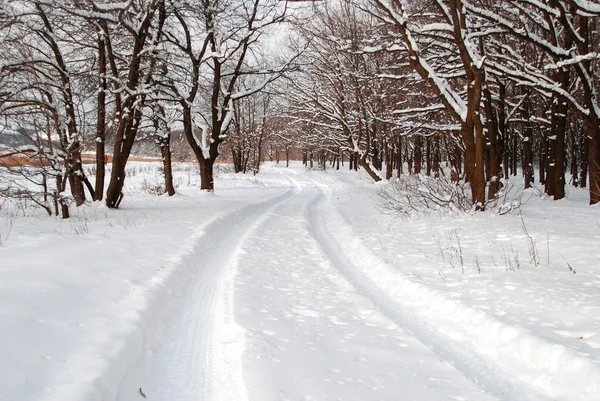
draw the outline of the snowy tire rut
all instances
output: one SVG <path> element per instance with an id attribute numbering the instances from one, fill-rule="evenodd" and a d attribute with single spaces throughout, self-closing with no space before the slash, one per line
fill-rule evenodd
<path id="1" fill-rule="evenodd" d="M 361 295 L 372 302 L 378 310 L 400 327 L 411 333 L 443 359 L 450 363 L 465 376 L 485 390 L 488 394 L 503 400 L 547 400 L 542 395 L 522 384 L 517 383 L 514 378 L 507 379 L 488 362 L 483 360 L 468 349 L 461 348 L 459 344 L 453 342 L 447 337 L 441 337 L 424 322 L 420 320 L 392 300 L 366 277 L 364 272 L 369 268 L 364 265 L 360 266 L 347 255 L 337 241 L 331 235 L 327 229 L 324 220 L 324 205 L 327 201 L 326 191 L 321 191 L 319 198 L 309 210 L 308 216 L 313 234 L 336 268 Z"/>
<path id="2" fill-rule="evenodd" d="M 166 328 L 160 339 L 145 345 L 145 352 L 121 384 L 118 400 L 128 400 L 141 389 L 149 399 L 186 401 L 301 400 L 433 399 L 438 400 L 546 400 L 543 396 L 525 384 L 503 374 L 475 353 L 434 330 L 389 298 L 365 275 L 369 266 L 359 266 L 328 225 L 326 213 L 332 212 L 326 188 L 309 177 L 284 174 L 293 188 L 263 202 L 243 207 L 207 225 L 192 251 L 179 264 L 194 271 L 184 293 L 164 310 L 162 323 Z"/>
<path id="3" fill-rule="evenodd" d="M 376 302 L 360 293 L 338 269 L 337 263 L 343 256 L 330 254 L 331 242 L 320 235 L 323 229 L 314 217 L 321 207 L 322 190 L 313 187 L 302 191 L 273 210 L 269 219 L 257 226 L 241 247 L 236 280 L 234 308 L 236 319 L 247 335 L 245 350 L 242 357 L 244 378 L 250 400 L 329 400 L 402 399 L 495 399 L 421 343 L 383 312 Z"/>
<path id="4" fill-rule="evenodd" d="M 192 270 L 184 294 L 174 294 L 174 299 L 155 320 L 157 325 L 166 327 L 159 339 L 144 345 L 144 353 L 125 377 L 119 389 L 117 400 L 129 400 L 142 394 L 148 398 L 158 400 L 244 400 L 245 391 L 238 359 L 243 342 L 243 334 L 233 320 L 232 309 L 232 280 L 237 261 L 237 249 L 258 224 L 268 216 L 270 210 L 291 197 L 295 190 L 289 189 L 284 193 L 259 203 L 245 206 L 216 219 L 203 228 L 196 238 L 193 250 L 180 261 L 178 269 Z"/>
<path id="5" fill-rule="evenodd" d="M 321 199 L 323 206 L 315 216 L 320 222 L 314 225 L 324 230 L 319 234 L 326 238 L 325 244 L 331 244 L 343 258 L 338 265 L 343 273 L 366 296 L 372 299 L 392 319 L 415 334 L 420 340 L 466 375 L 476 381 L 489 393 L 506 400 L 538 400 L 573 399 L 573 389 L 578 389 L 580 400 L 598 400 L 599 382 L 588 377 L 600 377 L 600 368 L 591 356 L 549 340 L 519 325 L 513 325 L 499 317 L 460 301 L 450 298 L 448 294 L 434 289 L 423 283 L 419 277 L 408 276 L 412 266 L 405 262 L 386 259 L 365 245 L 364 238 L 332 204 L 331 200 L 324 195 Z M 406 250 L 400 249 L 400 254 Z"/>

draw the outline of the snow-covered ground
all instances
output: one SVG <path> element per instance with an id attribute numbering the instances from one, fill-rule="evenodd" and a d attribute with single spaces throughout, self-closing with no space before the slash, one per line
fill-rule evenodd
<path id="1" fill-rule="evenodd" d="M 568 199 L 554 203 L 531 191 L 524 194 L 522 208 L 502 216 L 489 213 L 423 216 L 403 219 L 378 211 L 377 189 L 363 172 L 309 171 L 299 165 L 288 168 L 266 165 L 258 176 L 219 173 L 214 194 L 199 194 L 195 169 L 181 164 L 176 169 L 177 196 L 171 198 L 147 194 L 160 180 L 157 165 L 140 163 L 128 177 L 126 195 L 121 210 L 108 210 L 101 204 L 84 205 L 71 220 L 59 220 L 6 204 L 0 211 L 0 400 L 36 401 L 151 400 L 163 401 L 224 400 L 600 400 L 600 208 L 586 206 L 586 192 L 571 189 Z"/>

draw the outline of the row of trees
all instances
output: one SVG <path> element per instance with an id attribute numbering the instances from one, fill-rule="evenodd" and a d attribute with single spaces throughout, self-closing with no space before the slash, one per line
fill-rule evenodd
<path id="1" fill-rule="evenodd" d="M 590 186 L 590 204 L 600 203 L 600 105 L 597 93 L 600 32 L 598 28 L 600 4 L 580 0 L 552 0 L 534 1 L 512 0 L 347 0 L 337 4 L 323 3 L 315 6 L 318 10 L 312 22 L 296 26 L 299 46 L 308 44 L 303 71 L 287 83 L 291 94 L 287 116 L 299 132 L 313 140 L 313 145 L 332 152 L 342 148 L 377 181 L 385 176 L 381 173 L 382 160 L 386 160 L 388 179 L 394 167 L 400 173 L 405 161 L 417 174 L 426 161 L 428 172 L 440 173 L 440 160 L 450 163 L 452 180 L 464 179 L 470 183 L 473 203 L 481 208 L 498 193 L 503 179 L 520 168 L 527 188 L 534 182 L 534 166 L 538 166 L 539 180 L 555 200 L 565 196 L 565 172 L 569 169 L 575 185 Z"/>
<path id="2" fill-rule="evenodd" d="M 109 207 L 117 208 L 122 200 L 126 164 L 136 140 L 141 135 L 154 135 L 161 149 L 169 194 L 174 193 L 170 171 L 170 140 L 173 129 L 181 130 L 200 167 L 202 189 L 213 190 L 213 165 L 227 136 L 235 114 L 241 112 L 236 104 L 260 91 L 290 68 L 292 57 L 286 62 L 264 52 L 264 37 L 271 27 L 283 21 L 286 14 L 286 5 L 275 0 L 134 0 L 123 2 L 84 0 L 19 0 L 0 4 L 0 115 L 2 132 L 23 132 L 32 142 L 1 153 L 5 158 L 21 153 L 45 159 L 42 163 L 55 181 L 55 200 L 63 206 L 63 216 L 67 218 L 69 198 L 64 193 L 68 187 L 76 204 L 81 205 L 86 199 L 86 189 L 94 200 L 105 200 Z M 94 186 L 87 178 L 82 167 L 81 156 L 85 138 L 94 137 L 96 156 L 96 180 Z M 104 196 L 106 153 L 112 154 L 112 167 L 109 185 Z M 109 136 L 115 145 L 111 152 L 105 148 Z"/>
<path id="3" fill-rule="evenodd" d="M 258 170 L 265 151 L 278 160 L 295 148 L 303 149 L 306 163 L 316 155 L 321 163 L 349 160 L 351 169 L 361 167 L 376 181 L 401 173 L 407 165 L 410 173 L 449 174 L 452 181 L 468 181 L 474 203 L 480 210 L 496 196 L 508 175 L 522 172 L 526 188 L 538 179 L 556 200 L 565 196 L 565 173 L 570 170 L 573 184 L 590 188 L 590 203 L 600 203 L 600 105 L 596 91 L 598 80 L 600 5 L 584 0 L 344 0 L 336 3 L 318 2 L 289 16 L 287 3 L 274 0 L 132 0 L 126 3 L 64 0 L 56 1 L 20 0 L 0 5 L 0 49 L 4 57 L 0 67 L 0 129 L 24 132 L 34 139 L 30 144 L 0 153 L 0 159 L 24 152 L 36 157 L 47 173 L 36 183 L 46 188 L 54 187 L 54 209 L 68 215 L 66 187 L 78 206 L 86 200 L 86 188 L 94 200 L 103 200 L 106 153 L 112 153 L 112 171 L 105 198 L 108 207 L 120 206 L 126 165 L 137 137 L 152 135 L 161 148 L 168 194 L 174 193 L 170 168 L 172 132 L 180 129 L 200 168 L 202 189 L 213 190 L 213 164 L 221 152 L 229 153 L 237 171 Z M 273 58 L 277 45 L 268 37 L 272 27 L 286 20 L 294 25 L 285 57 Z M 84 139 L 94 137 L 97 175 L 94 186 L 86 177 L 80 161 Z M 111 152 L 104 149 L 109 137 L 115 145 Z"/>

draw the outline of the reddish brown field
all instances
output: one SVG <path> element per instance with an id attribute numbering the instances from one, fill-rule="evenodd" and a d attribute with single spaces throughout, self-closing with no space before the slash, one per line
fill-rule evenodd
<path id="1" fill-rule="evenodd" d="M 128 161 L 145 162 L 160 162 L 162 158 L 156 157 L 130 156 Z M 82 154 L 81 158 L 83 164 L 96 164 L 95 154 Z M 105 155 L 105 164 L 112 163 L 112 155 Z"/>
<path id="2" fill-rule="evenodd" d="M 24 154 L 18 154 L 20 155 L 15 155 L 0 157 L 0 167 L 9 167 L 29 165 L 30 166 L 47 166 L 51 164 L 49 162 L 35 157 L 30 157 Z M 0 148 L 0 153 L 4 150 Z"/>
<path id="3" fill-rule="evenodd" d="M 21 154 L 2 157 L 0 157 L 0 167 L 6 167 L 23 166 L 27 165 L 32 166 L 47 166 L 51 164 L 44 160 L 42 160 L 34 156 L 28 156 L 26 152 Z M 131 156 L 128 160 L 139 162 L 160 162 L 162 158 L 154 157 Z M 96 162 L 94 154 L 82 154 L 81 159 L 83 164 L 95 164 Z M 112 163 L 112 155 L 105 155 L 105 163 Z M 0 152 L 10 150 L 6 149 L 0 148 Z M 33 152 L 29 153 L 33 155 Z"/>
<path id="4" fill-rule="evenodd" d="M 27 165 L 32 166 L 46 166 L 51 164 L 34 156 L 28 156 L 26 152 L 22 154 L 0 157 L 0 167 L 6 167 L 23 166 Z M 138 162 L 161 162 L 161 157 L 130 156 L 128 160 Z M 95 155 L 86 153 L 81 155 L 82 163 L 87 165 L 96 163 Z M 231 156 L 227 153 L 221 155 L 216 163 L 217 164 L 228 164 L 232 163 Z M 300 158 L 295 158 L 291 157 L 291 160 L 301 160 L 301 153 L 297 151 L 295 152 L 291 152 L 290 156 L 297 156 L 296 153 L 300 155 Z M 105 164 L 112 163 L 112 155 L 105 155 Z M 195 163 L 197 160 L 173 160 L 173 162 L 182 162 Z M 284 162 L 285 160 L 285 153 L 280 152 L 280 156 Z M 0 148 L 0 153 L 9 149 Z"/>

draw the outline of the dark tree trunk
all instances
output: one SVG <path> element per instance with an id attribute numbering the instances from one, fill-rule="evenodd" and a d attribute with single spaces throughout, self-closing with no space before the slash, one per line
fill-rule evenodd
<path id="1" fill-rule="evenodd" d="M 234 146 L 231 150 L 232 155 L 232 159 L 234 167 L 234 171 L 236 174 L 242 171 L 242 153 L 240 149 Z"/>
<path id="2" fill-rule="evenodd" d="M 394 159 L 393 154 L 394 152 L 393 145 L 389 143 L 386 143 L 385 148 L 386 170 L 386 179 L 388 180 L 392 178 L 393 174 L 393 169 Z"/>
<path id="3" fill-rule="evenodd" d="M 552 105 L 551 127 L 550 134 L 548 138 L 549 146 L 549 152 L 547 156 L 546 193 L 550 196 L 554 196 L 555 200 L 564 198 L 565 192 L 565 181 L 564 177 L 565 163 L 565 140 L 567 125 L 567 120 L 568 106 L 567 99 L 561 95 L 556 95 Z M 568 90 L 569 80 L 569 72 L 566 68 L 565 70 L 560 70 L 555 73 L 555 78 L 560 85 L 564 90 Z"/>
<path id="4" fill-rule="evenodd" d="M 98 41 L 99 57 L 98 63 L 99 63 L 100 88 L 98 93 L 97 106 L 98 107 L 97 114 L 96 149 L 96 169 L 95 192 L 94 200 L 99 201 L 103 200 L 105 173 L 105 142 L 106 120 L 106 92 L 108 87 L 106 76 L 107 72 L 106 63 L 106 50 L 102 36 Z"/>
<path id="5" fill-rule="evenodd" d="M 210 157 L 208 158 L 203 158 L 200 162 L 199 160 L 201 183 L 201 190 L 214 191 L 214 177 L 213 162 Z"/>
<path id="6" fill-rule="evenodd" d="M 588 168 L 589 156 L 589 139 L 585 133 L 581 134 L 580 147 L 581 151 L 580 162 L 580 173 L 579 184 L 581 188 L 587 187 Z"/>
<path id="7" fill-rule="evenodd" d="M 507 127 L 506 114 L 506 87 L 503 82 L 499 82 L 499 91 L 498 114 L 498 139 L 496 148 L 497 152 L 496 161 L 497 159 L 497 170 L 499 179 L 508 178 L 506 171 L 506 167 L 503 166 L 504 160 L 506 160 L 506 155 L 508 151 L 506 147 Z"/>
<path id="8" fill-rule="evenodd" d="M 486 115 L 487 131 L 487 145 L 486 173 L 489 184 L 488 193 L 488 199 L 494 199 L 500 188 L 500 181 L 502 172 L 500 167 L 502 158 L 500 153 L 498 144 L 499 130 L 499 121 L 492 104 L 492 94 L 488 86 L 484 90 L 484 107 Z M 503 85 L 500 85 L 500 92 L 499 104 L 503 104 L 504 98 Z M 503 109 L 503 106 L 498 107 Z"/>
<path id="9" fill-rule="evenodd" d="M 529 99 L 527 98 L 523 104 L 524 110 L 524 119 L 526 120 L 523 125 L 523 136 L 522 147 L 523 151 L 522 160 L 522 165 L 524 181 L 524 187 L 529 189 L 534 181 L 533 155 L 533 125 L 529 120 L 531 113 L 531 104 Z"/>
<path id="10" fill-rule="evenodd" d="M 546 137 L 542 137 L 540 141 L 539 158 L 539 173 L 538 182 L 543 185 L 547 184 L 546 183 L 546 172 L 545 168 L 546 164 L 547 146 L 547 142 L 545 138 Z"/>
<path id="11" fill-rule="evenodd" d="M 512 174 L 513 176 L 517 176 L 518 172 L 518 167 L 517 169 L 519 158 L 518 156 L 519 152 L 519 146 L 518 135 L 514 132 L 513 131 L 512 146 L 512 168 L 511 166 Z"/>
<path id="12" fill-rule="evenodd" d="M 422 163 L 422 138 L 420 135 L 416 135 L 418 136 L 415 136 L 414 145 L 414 174 L 417 175 L 421 173 Z"/>
<path id="13" fill-rule="evenodd" d="M 472 200 L 477 209 L 483 209 L 485 202 L 485 188 L 484 165 L 483 154 L 484 156 L 484 148 L 483 127 L 469 127 L 466 123 L 463 129 L 463 139 L 465 146 L 465 170 L 466 176 L 471 188 L 472 194 Z"/>
<path id="14" fill-rule="evenodd" d="M 433 163 L 432 167 L 434 175 L 435 178 L 439 178 L 440 174 L 441 151 L 440 146 L 440 141 L 439 134 L 434 135 L 433 159 Z"/>
<path id="15" fill-rule="evenodd" d="M 59 174 L 56 178 L 56 182 L 57 190 L 55 196 L 55 209 L 57 217 L 59 213 L 59 208 L 60 206 L 60 211 L 62 219 L 66 219 L 70 217 L 70 213 L 69 210 L 68 205 L 63 199 L 61 195 L 65 189 L 65 181 L 62 175 Z"/>
<path id="16" fill-rule="evenodd" d="M 159 141 L 163 165 L 165 184 L 165 189 L 169 196 L 175 195 L 175 189 L 173 184 L 172 163 L 172 158 L 170 146 L 171 135 L 169 131 L 165 137 L 161 137 Z"/>
<path id="17" fill-rule="evenodd" d="M 396 147 L 396 162 L 397 176 L 399 179 L 403 171 L 403 167 L 402 148 L 402 136 L 398 135 L 398 137 Z"/>
<path id="18" fill-rule="evenodd" d="M 507 178 L 509 177 L 509 173 L 510 159 L 509 160 L 510 152 L 510 136 L 508 130 L 505 128 L 506 129 L 502 130 L 503 134 L 503 169 L 504 173 L 502 177 Z"/>
<path id="19" fill-rule="evenodd" d="M 431 142 L 431 139 L 429 136 L 425 138 L 426 142 L 426 175 L 431 177 L 432 165 Z"/>
<path id="20" fill-rule="evenodd" d="M 109 208 L 117 208 L 123 196 L 122 191 L 126 174 L 126 164 L 135 140 L 141 117 L 141 110 L 135 110 L 133 116 L 121 120 L 117 134 L 114 148 L 111 178 L 106 195 L 106 203 Z"/>
<path id="21" fill-rule="evenodd" d="M 576 187 L 579 185 L 578 160 L 578 155 L 579 151 L 578 146 L 578 130 L 574 129 L 573 128 L 569 139 L 570 143 L 570 173 L 572 177 L 572 185 Z"/>
<path id="22" fill-rule="evenodd" d="M 600 203 L 600 119 L 592 115 L 589 120 L 587 132 L 589 139 L 589 148 L 588 161 L 589 179 L 590 205 Z"/>

